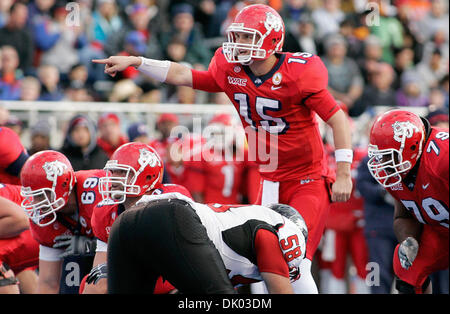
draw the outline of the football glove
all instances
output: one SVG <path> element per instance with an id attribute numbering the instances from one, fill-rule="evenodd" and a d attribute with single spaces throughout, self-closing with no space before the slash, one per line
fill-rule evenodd
<path id="1" fill-rule="evenodd" d="M 86 283 L 89 284 L 94 283 L 92 284 L 97 284 L 98 281 L 102 278 L 106 278 L 107 276 L 107 264 L 105 263 L 101 264 L 99 264 L 92 268 L 86 279 Z"/>
<path id="2" fill-rule="evenodd" d="M 84 255 L 94 253 L 96 248 L 96 240 L 85 236 L 73 235 L 60 235 L 56 237 L 55 236 L 53 248 L 60 249 L 64 249 L 64 252 L 59 256 L 62 258 L 73 255 Z"/>
<path id="3" fill-rule="evenodd" d="M 419 247 L 417 240 L 411 237 L 407 237 L 400 245 L 398 251 L 398 255 L 401 265 L 404 269 L 409 269 L 412 265 L 417 255 Z"/>

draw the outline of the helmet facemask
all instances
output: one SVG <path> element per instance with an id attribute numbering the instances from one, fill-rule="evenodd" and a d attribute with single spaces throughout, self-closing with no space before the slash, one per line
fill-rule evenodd
<path id="1" fill-rule="evenodd" d="M 106 177 L 99 178 L 99 190 L 104 200 L 108 198 L 109 204 L 119 204 L 125 201 L 127 195 L 137 197 L 141 192 L 141 187 L 135 184 L 138 174 L 134 168 L 128 165 L 118 164 L 116 160 L 111 160 L 106 163 L 104 169 L 106 172 Z M 119 172 L 124 174 L 123 176 L 115 175 Z"/>
<path id="2" fill-rule="evenodd" d="M 368 162 L 368 168 L 371 174 L 379 184 L 380 184 L 384 187 L 391 187 L 398 184 L 402 181 L 402 175 L 406 174 L 412 167 L 411 162 L 407 160 L 405 161 L 402 160 L 402 151 L 394 149 L 389 149 L 379 150 L 375 145 L 369 145 L 369 149 L 368 153 L 370 158 Z"/>
<path id="3" fill-rule="evenodd" d="M 261 48 L 263 44 L 264 39 L 267 34 L 264 36 L 257 30 L 245 27 L 241 24 L 237 23 L 233 23 L 227 28 L 227 33 L 228 41 L 222 44 L 225 59 L 230 63 L 241 63 L 247 65 L 251 63 L 253 59 L 264 59 L 268 57 L 265 50 Z M 252 38 L 251 43 L 238 43 L 236 39 L 236 33 L 249 34 Z M 249 53 L 242 54 L 247 51 Z"/>
<path id="4" fill-rule="evenodd" d="M 57 196 L 54 190 L 49 188 L 45 188 L 39 189 L 33 191 L 30 187 L 22 187 L 21 191 L 21 195 L 25 198 L 22 202 L 21 205 L 25 212 L 28 217 L 38 226 L 43 227 L 49 225 L 55 221 L 57 217 L 56 213 L 59 209 L 63 208 L 66 204 L 66 200 L 62 197 L 57 198 Z"/>

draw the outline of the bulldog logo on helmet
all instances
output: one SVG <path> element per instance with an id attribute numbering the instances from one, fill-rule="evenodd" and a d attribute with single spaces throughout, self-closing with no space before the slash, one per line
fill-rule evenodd
<path id="1" fill-rule="evenodd" d="M 151 167 L 155 167 L 156 165 L 161 166 L 160 160 L 159 159 L 155 154 L 155 153 L 149 151 L 149 150 L 142 148 L 143 149 L 139 149 L 140 155 L 138 162 L 141 167 L 149 166 Z"/>
<path id="2" fill-rule="evenodd" d="M 264 25 L 266 28 L 269 33 L 272 30 L 278 32 L 283 28 L 283 24 L 280 18 L 270 12 L 267 12 L 266 15 L 266 21 L 265 19 Z"/>
<path id="3" fill-rule="evenodd" d="M 56 161 L 46 162 L 43 166 L 43 168 L 46 173 L 46 178 L 50 181 L 55 181 L 57 177 L 63 175 L 64 171 L 67 169 L 67 165 L 57 160 L 54 160 Z"/>
<path id="4" fill-rule="evenodd" d="M 406 138 L 410 138 L 413 136 L 414 132 L 419 132 L 419 128 L 415 125 L 412 123 L 408 121 L 402 122 L 397 121 L 392 125 L 394 133 L 394 138 L 396 141 L 401 143 L 406 136 Z"/>

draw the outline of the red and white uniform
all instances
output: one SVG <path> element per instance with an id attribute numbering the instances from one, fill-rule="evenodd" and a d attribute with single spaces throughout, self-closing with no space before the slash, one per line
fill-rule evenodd
<path id="1" fill-rule="evenodd" d="M 241 205 L 205 204 L 197 203 L 186 197 L 177 193 L 167 193 L 159 196 L 159 198 L 175 198 L 184 200 L 190 204 L 197 214 L 207 231 L 208 236 L 214 244 L 221 256 L 232 284 L 236 286 L 262 281 L 261 272 L 271 272 L 289 278 L 289 267 L 298 267 L 304 256 L 306 243 L 300 229 L 293 222 L 267 207 L 256 205 Z"/>
<path id="2" fill-rule="evenodd" d="M 307 247 L 307 258 L 311 260 L 322 235 L 329 204 L 329 174 L 318 124 L 316 114 L 325 122 L 340 109 L 331 95 L 327 90 L 328 78 L 327 70 L 319 57 L 306 53 L 279 53 L 278 60 L 270 72 L 260 77 L 255 77 L 247 66 L 227 62 L 221 48 L 219 48 L 212 59 L 207 72 L 192 70 L 194 88 L 211 92 L 225 92 L 239 113 L 241 121 L 245 129 L 250 153 L 250 160 L 255 160 L 258 164 L 262 182 L 258 203 L 263 205 L 271 203 L 284 203 L 296 208 L 306 221 L 309 232 Z"/>
<path id="3" fill-rule="evenodd" d="M 6 127 L 0 127 L 0 183 L 21 185 L 20 184 L 19 174 L 23 164 L 28 158 L 28 154 L 26 150 L 22 144 L 17 134 L 12 130 Z"/>
<path id="4" fill-rule="evenodd" d="M 246 195 L 249 203 L 255 203 L 259 189 L 259 176 L 257 166 L 255 163 L 248 160 L 248 151 L 244 150 L 243 158 L 233 158 L 233 160 L 226 160 L 223 155 L 213 157 L 214 150 L 208 150 L 212 153 L 206 159 L 204 153 L 200 162 L 191 163 L 191 170 L 187 173 L 196 177 L 188 181 L 192 183 L 190 187 L 191 191 L 202 193 L 204 203 L 237 204 L 242 204 L 242 196 Z"/>
<path id="5" fill-rule="evenodd" d="M 398 256 L 398 245 L 395 251 L 394 258 L 394 271 L 400 279 L 416 287 L 421 286 L 429 274 L 436 271 L 448 268 L 449 256 L 449 135 L 449 129 L 432 127 L 423 149 L 422 154 L 416 165 L 400 183 L 386 189 L 392 196 L 403 204 L 412 215 L 424 226 L 419 243 L 419 249 L 418 254 L 411 267 L 407 270 L 402 268 Z"/>
<path id="6" fill-rule="evenodd" d="M 37 267 L 39 259 L 39 245 L 32 236 L 31 231 L 27 229 L 15 237 L 10 238 L 0 239 L 0 265 L 2 261 L 9 265 L 16 275 L 25 269 L 31 267 Z M 0 184 L 0 196 L 14 202 L 20 206 L 23 199 L 20 194 L 21 186 L 5 184 Z"/>
<path id="7" fill-rule="evenodd" d="M 83 170 L 75 172 L 76 183 L 71 193 L 76 193 L 78 209 L 77 213 L 71 216 L 58 214 L 58 219 L 53 223 L 45 227 L 41 227 L 35 224 L 30 219 L 30 223 L 33 236 L 40 244 L 40 260 L 56 261 L 60 260 L 59 255 L 62 250 L 52 248 L 55 243 L 54 241 L 55 237 L 63 234 L 74 235 L 74 230 L 78 230 L 79 234 L 89 237 L 94 237 L 91 224 L 91 219 L 94 207 L 103 198 L 99 192 L 98 187 L 99 178 L 106 176 L 105 170 Z"/>
<path id="8" fill-rule="evenodd" d="M 94 234 L 97 239 L 97 245 L 96 252 L 107 252 L 107 244 L 111 228 L 115 220 L 124 210 L 123 206 L 116 204 L 109 204 L 107 202 L 101 202 L 96 206 L 92 216 L 92 226 Z M 152 195 L 145 195 L 140 199 L 144 201 L 153 199 L 161 194 L 168 193 L 179 193 L 189 198 L 193 198 L 186 188 L 182 186 L 174 184 L 163 184 L 160 188 L 153 190 Z M 154 294 L 163 294 L 171 291 L 175 288 L 167 281 L 163 281 L 162 278 L 159 278 L 155 287 Z"/>

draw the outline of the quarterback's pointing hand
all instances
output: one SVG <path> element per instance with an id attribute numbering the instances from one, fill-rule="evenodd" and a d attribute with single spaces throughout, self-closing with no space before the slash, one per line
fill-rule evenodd
<path id="1" fill-rule="evenodd" d="M 141 61 L 142 60 L 138 57 L 130 56 L 112 56 L 106 59 L 95 59 L 91 61 L 94 63 L 101 64 L 105 64 L 105 68 L 104 72 L 109 75 L 113 77 L 117 74 L 116 73 L 124 70 L 130 66 L 134 66 L 136 67 L 140 65 Z"/>

